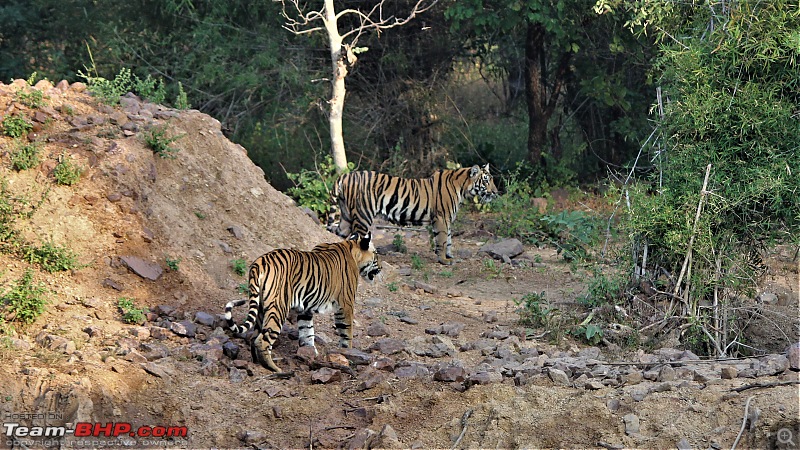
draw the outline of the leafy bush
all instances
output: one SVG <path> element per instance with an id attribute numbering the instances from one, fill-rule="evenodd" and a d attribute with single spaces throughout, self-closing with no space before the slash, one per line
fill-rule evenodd
<path id="1" fill-rule="evenodd" d="M 181 110 L 188 110 L 191 106 L 188 100 L 187 95 L 183 88 L 183 85 L 179 80 L 178 85 L 178 91 L 175 103 L 175 108 Z"/>
<path id="2" fill-rule="evenodd" d="M 231 261 L 233 272 L 240 276 L 244 276 L 248 267 L 246 260 L 242 258 L 237 258 Z"/>
<path id="3" fill-rule="evenodd" d="M 69 270 L 79 267 L 77 256 L 74 251 L 64 246 L 58 245 L 52 242 L 47 242 L 40 246 L 23 245 L 21 252 L 24 259 L 30 263 L 39 265 L 44 270 L 48 272 L 55 272 Z"/>
<path id="4" fill-rule="evenodd" d="M 520 299 L 514 299 L 514 303 L 518 307 L 517 311 L 520 316 L 520 321 L 522 324 L 534 327 L 542 327 L 547 325 L 550 321 L 550 317 L 556 309 L 551 307 L 545 297 L 545 292 L 543 291 L 540 293 L 530 293 L 525 295 Z"/>
<path id="5" fill-rule="evenodd" d="M 425 264 L 423 260 L 419 255 L 415 253 L 415 254 L 411 255 L 411 268 L 414 270 L 421 270 L 424 268 Z"/>
<path id="6" fill-rule="evenodd" d="M 182 259 L 181 258 L 177 258 L 175 259 L 167 257 L 165 260 L 165 262 L 169 270 L 176 272 L 179 270 L 179 265 Z"/>
<path id="7" fill-rule="evenodd" d="M 45 307 L 48 302 L 44 295 L 47 291 L 44 284 L 40 282 L 36 283 L 33 279 L 33 271 L 28 269 L 9 291 L 4 292 L 0 298 L 0 306 L 4 307 L 14 319 L 27 324 L 31 323 L 40 315 L 45 311 Z"/>
<path id="8" fill-rule="evenodd" d="M 40 91 L 36 89 L 24 90 L 26 89 L 19 89 L 15 94 L 15 100 L 30 108 L 38 109 L 44 106 L 44 94 Z"/>
<path id="9" fill-rule="evenodd" d="M 403 237 L 403 235 L 398 233 L 399 234 L 395 234 L 393 239 L 392 244 L 397 252 L 402 253 L 407 253 L 408 249 Z"/>
<path id="10" fill-rule="evenodd" d="M 122 321 L 129 324 L 142 324 L 146 321 L 145 313 L 147 312 L 147 308 L 139 308 L 134 305 L 133 299 L 122 297 L 118 301 L 118 306 L 122 314 Z"/>
<path id="11" fill-rule="evenodd" d="M 14 138 L 18 138 L 28 134 L 32 129 L 32 124 L 27 119 L 20 115 L 16 114 L 12 114 L 5 117 L 2 122 L 3 132 L 8 136 Z"/>
<path id="12" fill-rule="evenodd" d="M 39 157 L 40 150 L 38 142 L 35 142 L 24 144 L 18 141 L 16 150 L 11 152 L 10 155 L 11 162 L 14 169 L 20 171 L 29 169 L 37 166 L 40 162 Z"/>
<path id="13" fill-rule="evenodd" d="M 57 165 L 56 166 L 53 173 L 55 179 L 58 184 L 70 186 L 73 185 L 79 181 L 84 169 L 74 164 L 71 159 L 67 154 L 62 154 Z"/>
<path id="14" fill-rule="evenodd" d="M 316 213 L 320 217 L 326 217 L 330 211 L 331 207 L 331 191 L 339 175 L 336 171 L 336 168 L 330 155 L 326 155 L 324 161 L 320 162 L 316 170 L 312 171 L 303 169 L 298 173 L 286 173 L 287 178 L 294 183 L 294 187 L 287 188 L 287 193 L 296 200 L 299 205 L 303 207 L 307 207 Z M 348 167 L 345 173 L 350 171 L 355 167 L 353 163 L 348 163 Z"/>
<path id="15" fill-rule="evenodd" d="M 167 125 L 166 125 L 152 127 L 143 134 L 145 142 L 152 150 L 155 154 L 165 159 L 174 159 L 179 149 L 172 147 L 171 144 L 185 135 L 179 135 L 171 137 L 167 137 Z"/>

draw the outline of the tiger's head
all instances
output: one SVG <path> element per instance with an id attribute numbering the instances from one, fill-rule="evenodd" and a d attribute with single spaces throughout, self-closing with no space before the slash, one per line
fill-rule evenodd
<path id="1" fill-rule="evenodd" d="M 381 271 L 381 267 L 377 257 L 374 245 L 371 241 L 371 231 L 368 231 L 365 236 L 361 237 L 358 233 L 353 233 L 347 240 L 357 242 L 358 245 L 351 246 L 351 253 L 359 269 L 360 275 L 371 282 Z"/>
<path id="2" fill-rule="evenodd" d="M 475 165 L 469 169 L 470 182 L 472 182 L 472 186 L 468 191 L 470 196 L 478 196 L 481 203 L 488 203 L 498 196 L 498 192 L 489 169 L 489 164 L 487 163 L 485 167 L 481 168 L 480 166 Z"/>

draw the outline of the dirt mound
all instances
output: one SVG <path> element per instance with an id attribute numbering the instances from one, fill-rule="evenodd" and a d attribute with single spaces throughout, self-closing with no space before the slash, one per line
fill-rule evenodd
<path id="1" fill-rule="evenodd" d="M 233 271 L 233 259 L 248 262 L 271 248 L 285 247 L 307 248 L 336 239 L 268 184 L 241 147 L 224 138 L 218 121 L 196 111 L 175 111 L 125 95 L 117 108 L 101 105 L 79 84 L 39 82 L 34 88 L 19 80 L 0 87 L 0 119 L 19 115 L 34 125 L 19 141 L 0 135 L 3 196 L 29 214 L 19 215 L 13 226 L 27 242 L 66 245 L 77 253 L 81 268 L 49 274 L 16 252 L 0 253 L 0 294 L 29 268 L 47 288 L 51 305 L 31 326 L 15 325 L 0 342 L 0 414 L 4 419 L 3 445 L 24 448 L 44 445 L 41 436 L 6 425 L 64 427 L 75 432 L 49 440 L 55 445 L 205 448 L 214 447 L 298 448 L 605 447 L 730 447 L 740 431 L 746 409 L 750 417 L 740 446 L 791 448 L 798 437 L 797 371 L 785 353 L 722 361 L 702 360 L 680 348 L 627 353 L 615 346 L 582 348 L 566 336 L 553 337 L 519 327 L 514 299 L 540 291 L 565 310 L 576 308 L 574 297 L 585 288 L 582 272 L 559 259 L 555 251 L 528 247 L 511 265 L 477 252 L 492 236 L 467 224 L 454 240 L 460 260 L 452 268 L 437 265 L 425 231 L 376 229 L 376 246 L 387 246 L 402 239 L 409 252 L 383 254 L 384 279 L 359 286 L 353 349 L 335 349 L 331 317 L 316 318 L 319 357 L 297 348 L 296 326 L 287 325 L 274 351 L 276 363 L 293 374 L 283 380 L 251 362 L 246 343 L 225 333 L 219 315 L 245 279 Z M 27 142 L 38 142 L 42 161 L 30 170 L 11 170 L 10 156 Z M 65 158 L 85 169 L 78 184 L 67 186 L 54 183 L 54 167 Z M 124 324 L 118 303 L 121 297 L 149 310 L 143 323 Z M 155 130 L 178 151 L 160 158 L 144 141 Z M 797 308 L 785 303 L 790 312 L 780 336 L 796 340 Z M 43 92 L 43 105 L 29 106 L 25 93 Z M 97 436 L 79 436 L 85 428 L 88 422 Z M 793 291 L 783 296 L 797 302 Z"/>

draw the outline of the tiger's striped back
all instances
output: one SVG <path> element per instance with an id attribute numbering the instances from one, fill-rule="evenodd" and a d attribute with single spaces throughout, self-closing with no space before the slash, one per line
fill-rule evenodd
<path id="1" fill-rule="evenodd" d="M 355 232 L 362 235 L 368 232 L 376 216 L 382 216 L 392 223 L 399 225 L 432 225 L 439 261 L 445 264 L 452 264 L 451 243 L 451 225 L 464 198 L 478 196 L 485 204 L 498 195 L 488 165 L 483 168 L 477 166 L 452 170 L 441 170 L 424 179 L 407 179 L 369 171 L 355 172 L 343 175 L 338 179 L 333 192 L 340 217 L 339 223 L 335 230 L 338 235 L 345 236 Z"/>
<path id="2" fill-rule="evenodd" d="M 270 370 L 280 371 L 271 359 L 271 350 L 291 309 L 298 311 L 298 326 L 301 346 L 314 346 L 313 314 L 333 312 L 336 328 L 342 347 L 349 347 L 352 339 L 352 328 L 355 297 L 359 275 L 371 280 L 381 271 L 371 241 L 371 234 L 363 237 L 338 243 L 322 244 L 309 251 L 286 249 L 275 250 L 259 257 L 251 265 L 248 272 L 249 310 L 243 325 L 237 325 L 232 318 L 232 308 L 245 304 L 245 300 L 229 302 L 225 307 L 225 316 L 229 330 L 240 336 L 256 328 L 257 333 L 250 342 L 253 361 L 257 361 Z"/>

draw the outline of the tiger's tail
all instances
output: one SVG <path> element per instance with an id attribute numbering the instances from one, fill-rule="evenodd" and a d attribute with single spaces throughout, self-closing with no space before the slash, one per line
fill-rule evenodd
<path id="1" fill-rule="evenodd" d="M 336 233 L 341 217 L 340 218 L 341 212 L 339 206 L 339 199 L 342 179 L 341 175 L 335 182 L 330 194 L 329 206 L 326 219 L 326 229 L 332 233 Z"/>
<path id="2" fill-rule="evenodd" d="M 226 304 L 224 311 L 225 318 L 227 323 L 227 327 L 235 334 L 242 335 L 253 329 L 258 313 L 258 302 L 256 297 L 255 301 L 250 298 L 250 308 L 246 319 L 243 325 L 237 325 L 232 318 L 232 308 L 244 305 L 249 300 L 245 299 L 235 300 Z"/>

